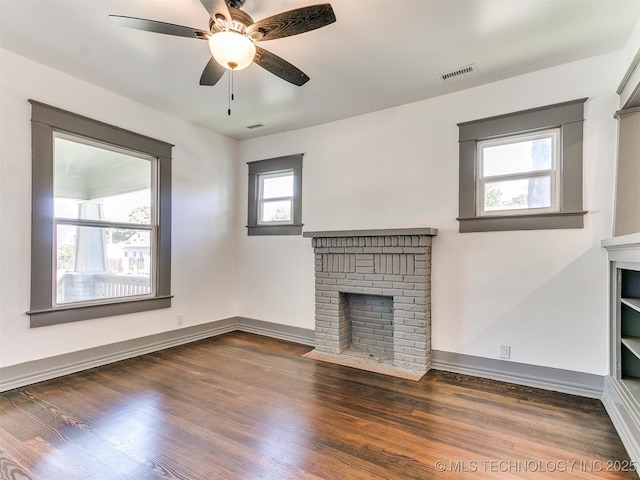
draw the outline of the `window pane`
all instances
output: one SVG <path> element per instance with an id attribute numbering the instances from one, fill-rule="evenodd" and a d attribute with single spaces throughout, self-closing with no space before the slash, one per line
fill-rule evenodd
<path id="1" fill-rule="evenodd" d="M 54 188 L 55 192 L 54 215 L 59 218 L 71 218 L 131 223 L 151 224 L 151 191 L 152 165 L 151 159 L 146 159 L 100 147 L 98 144 L 90 145 L 64 137 L 55 136 L 55 155 Z"/>
<path id="2" fill-rule="evenodd" d="M 536 208 L 547 208 L 551 207 L 551 185 L 550 176 L 495 182 L 487 182 L 484 186 L 484 211 L 510 210 Z"/>
<path id="3" fill-rule="evenodd" d="M 280 200 L 278 201 L 265 202 L 262 204 L 261 219 L 260 217 L 261 222 L 291 222 L 291 200 Z"/>
<path id="4" fill-rule="evenodd" d="M 551 169 L 553 164 L 552 158 L 553 152 L 553 139 L 550 135 L 549 137 L 533 139 L 498 145 L 490 145 L 482 147 L 483 163 L 482 176 L 490 176 L 530 172 Z"/>
<path id="5" fill-rule="evenodd" d="M 150 276 L 152 267 L 151 244 L 151 232 L 147 230 L 103 228 L 97 227 L 78 227 L 70 225 L 57 225 L 56 234 L 57 255 L 56 260 L 56 303 L 61 304 L 96 300 L 99 299 L 152 294 Z"/>
<path id="6" fill-rule="evenodd" d="M 293 172 L 275 176 L 264 176 L 262 179 L 262 199 L 288 197 L 293 197 Z"/>

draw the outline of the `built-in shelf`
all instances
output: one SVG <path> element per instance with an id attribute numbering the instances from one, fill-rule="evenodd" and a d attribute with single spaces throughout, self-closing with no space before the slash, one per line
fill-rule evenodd
<path id="1" fill-rule="evenodd" d="M 640 359 L 640 337 L 625 337 L 620 340 L 634 355 Z"/>
<path id="2" fill-rule="evenodd" d="M 640 126 L 640 111 L 636 102 L 640 97 L 640 51 L 629 68 L 618 91 L 623 109 L 617 112 L 615 117 L 618 121 L 618 133 L 614 211 L 613 238 L 603 240 L 601 244 L 607 251 L 610 275 L 610 376 L 606 377 L 603 397 L 603 403 L 634 464 L 640 464 L 640 200 L 638 159 L 640 154 L 640 138 L 638 134 Z"/>
<path id="3" fill-rule="evenodd" d="M 621 298 L 621 303 L 626 305 L 639 312 L 640 312 L 640 298 Z"/>
<path id="4" fill-rule="evenodd" d="M 612 374 L 615 380 L 619 381 L 625 387 L 640 409 L 640 265 L 627 261 L 622 262 L 613 262 L 612 275 L 612 338 Z M 615 247 L 623 246 L 623 243 Z"/>
<path id="5" fill-rule="evenodd" d="M 623 384 L 627 386 L 634 385 L 634 390 L 630 392 L 634 395 L 639 389 L 635 389 L 634 379 L 640 381 L 640 271 L 632 268 L 617 268 L 615 274 L 619 289 L 616 295 L 619 303 L 615 310 L 619 310 L 619 326 L 616 330 L 620 347 L 615 362 L 620 365 L 616 369 L 619 380 L 629 380 Z M 635 397 L 639 402 L 640 397 Z M 614 339 L 614 349 L 616 344 Z"/>
<path id="6" fill-rule="evenodd" d="M 634 418 L 634 430 L 625 441 L 627 446 L 631 441 L 634 445 L 633 450 L 637 452 L 633 457 L 640 460 L 640 232 L 604 240 L 602 244 L 607 250 L 610 263 L 611 308 L 610 312 L 611 358 L 609 384 L 613 388 L 605 392 L 604 401 L 608 409 L 614 410 L 622 405 L 625 411 L 614 414 L 614 418 L 618 415 L 622 418 Z M 630 428 L 627 424 L 623 428 Z"/>

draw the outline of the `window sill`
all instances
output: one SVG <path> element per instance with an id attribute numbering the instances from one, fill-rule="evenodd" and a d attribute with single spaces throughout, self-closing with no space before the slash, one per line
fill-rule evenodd
<path id="1" fill-rule="evenodd" d="M 247 225 L 247 232 L 249 236 L 270 235 L 302 235 L 302 230 L 303 224 L 287 224 L 283 225 Z"/>
<path id="2" fill-rule="evenodd" d="M 37 310 L 33 310 L 26 312 L 31 317 L 30 322 L 30 328 L 39 327 L 105 317 L 126 314 L 171 307 L 171 300 L 174 296 L 170 295 L 168 296 L 159 296 L 141 299 L 117 301 L 109 303 L 86 305 L 78 305 L 66 307 L 48 308 Z"/>
<path id="3" fill-rule="evenodd" d="M 525 230 L 556 229 L 563 229 L 584 228 L 584 215 L 588 212 L 584 211 L 579 211 L 575 212 L 559 212 L 539 214 L 509 215 L 456 218 L 460 222 L 459 229 L 460 233 L 498 231 Z"/>

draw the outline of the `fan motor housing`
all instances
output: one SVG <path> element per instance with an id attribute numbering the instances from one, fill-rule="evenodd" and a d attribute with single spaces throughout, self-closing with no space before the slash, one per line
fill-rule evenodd
<path id="1" fill-rule="evenodd" d="M 232 18 L 231 18 L 233 25 L 230 27 L 234 30 L 244 33 L 246 27 L 253 24 L 254 20 L 246 13 L 236 8 L 230 7 L 229 10 Z M 209 23 L 209 28 L 212 33 L 221 30 L 221 28 L 214 18 L 210 18 Z"/>

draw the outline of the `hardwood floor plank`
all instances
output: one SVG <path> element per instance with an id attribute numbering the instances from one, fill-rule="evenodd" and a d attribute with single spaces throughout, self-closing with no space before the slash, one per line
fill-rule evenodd
<path id="1" fill-rule="evenodd" d="M 30 464 L 28 456 L 24 454 L 22 446 L 16 439 L 4 432 L 0 432 L 0 479 L 18 479 L 22 478 L 30 480 L 34 478 L 32 473 L 30 473 L 28 466 Z"/>
<path id="2" fill-rule="evenodd" d="M 109 479 L 190 480 L 290 479 L 294 480 L 369 479 L 548 478 L 638 478 L 600 401 L 445 372 L 432 371 L 418 383 L 302 358 L 310 347 L 240 332 L 234 332 L 0 394 L 0 479 L 65 480 Z"/>

